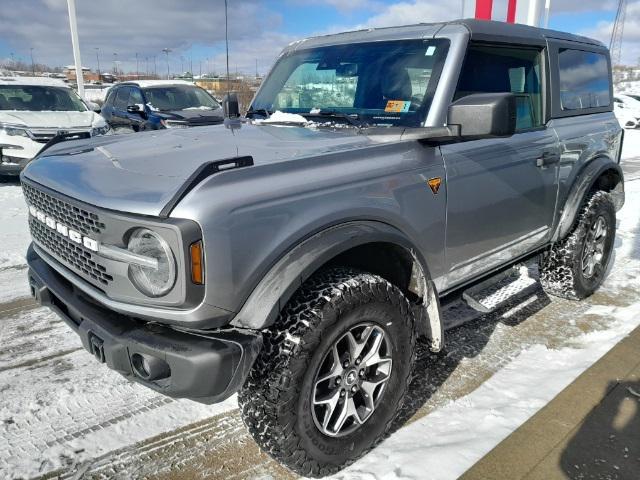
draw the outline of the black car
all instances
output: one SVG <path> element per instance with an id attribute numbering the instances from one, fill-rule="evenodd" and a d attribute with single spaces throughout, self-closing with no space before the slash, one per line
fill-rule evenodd
<path id="1" fill-rule="evenodd" d="M 208 93 L 203 89 L 187 82 L 177 81 L 148 80 L 133 82 L 123 82 L 110 89 L 101 111 L 102 115 L 114 130 L 129 129 L 134 131 L 151 130 L 166 128 L 179 128 L 219 124 L 223 122 L 223 112 L 219 103 Z"/>

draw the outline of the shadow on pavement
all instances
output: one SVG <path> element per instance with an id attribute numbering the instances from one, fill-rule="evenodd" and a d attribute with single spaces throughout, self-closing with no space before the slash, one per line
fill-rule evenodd
<path id="1" fill-rule="evenodd" d="M 640 381 L 622 382 L 612 381 L 605 390 L 601 403 L 589 414 L 573 437 L 569 441 L 560 458 L 560 467 L 568 479 L 640 479 Z"/>
<path id="2" fill-rule="evenodd" d="M 488 314 L 478 314 L 477 319 L 447 331 L 445 335 L 446 341 L 445 349 L 437 354 L 431 353 L 424 339 L 418 339 L 418 353 L 414 377 L 409 389 L 402 412 L 392 431 L 396 430 L 401 427 L 422 407 L 450 376 L 464 359 L 476 357 L 484 350 L 498 324 L 514 327 L 520 324 L 538 312 L 551 303 L 550 299 L 544 292 L 538 282 L 523 291 L 497 310 Z"/>

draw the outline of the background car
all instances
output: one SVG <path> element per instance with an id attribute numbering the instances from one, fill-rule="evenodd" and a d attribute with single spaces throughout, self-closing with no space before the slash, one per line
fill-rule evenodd
<path id="1" fill-rule="evenodd" d="M 627 94 L 617 93 L 614 96 L 614 112 L 620 123 L 625 128 L 637 128 L 640 124 L 640 101 Z"/>
<path id="2" fill-rule="evenodd" d="M 59 134 L 87 132 L 92 136 L 109 133 L 110 127 L 100 115 L 90 109 L 87 103 L 82 100 L 73 89 L 60 80 L 40 77 L 0 77 L 0 175 L 17 175 L 26 164 L 40 152 L 47 142 Z"/>
<path id="3" fill-rule="evenodd" d="M 124 82 L 113 86 L 109 91 L 101 111 L 103 116 L 112 128 L 118 131 L 125 129 L 134 131 L 151 130 L 166 128 L 179 128 L 218 124 L 223 122 L 223 112 L 221 106 L 211 95 L 201 88 L 185 81 L 175 80 L 146 80 L 148 81 Z"/>

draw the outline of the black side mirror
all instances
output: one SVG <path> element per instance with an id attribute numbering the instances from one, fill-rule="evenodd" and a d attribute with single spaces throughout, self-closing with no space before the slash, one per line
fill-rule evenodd
<path id="1" fill-rule="evenodd" d="M 517 113 L 516 96 L 511 93 L 480 93 L 466 96 L 451 104 L 448 111 L 448 126 L 459 125 L 459 137 L 475 137 L 479 138 L 504 137 L 514 135 L 516 128 L 516 119 Z"/>
<path id="2" fill-rule="evenodd" d="M 126 107 L 126 111 L 129 113 L 142 113 L 143 111 L 138 104 L 132 104 L 134 105 L 129 105 Z"/>
<path id="3" fill-rule="evenodd" d="M 224 116 L 228 118 L 236 118 L 240 117 L 240 112 L 238 98 L 236 93 L 229 93 L 224 96 L 222 104 L 223 106 Z"/>

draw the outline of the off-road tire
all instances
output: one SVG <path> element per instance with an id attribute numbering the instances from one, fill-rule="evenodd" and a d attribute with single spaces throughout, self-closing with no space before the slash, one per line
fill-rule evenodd
<path id="1" fill-rule="evenodd" d="M 400 290 L 379 276 L 344 268 L 332 268 L 318 273 L 306 281 L 281 312 L 273 328 L 264 332 L 264 346 L 237 398 L 245 425 L 262 450 L 296 473 L 307 476 L 321 477 L 337 472 L 366 453 L 384 439 L 401 409 L 410 381 L 415 358 L 415 338 L 414 317 L 409 302 Z M 343 437 L 332 437 L 322 434 L 314 422 L 311 411 L 311 390 L 317 369 L 328 346 L 346 331 L 364 319 L 382 326 L 392 343 L 393 368 L 381 401 L 369 419 L 355 431 Z"/>
<path id="2" fill-rule="evenodd" d="M 615 237 L 616 221 L 615 208 L 610 196 L 606 191 L 596 191 L 587 199 L 580 212 L 574 228 L 567 237 L 553 246 L 548 254 L 543 256 L 541 263 L 540 280 L 546 293 L 559 297 L 574 300 L 584 299 L 594 293 L 603 282 L 610 259 Z M 603 257 L 600 265 L 596 266 L 596 270 L 592 277 L 586 279 L 582 269 L 582 258 L 588 233 L 600 216 L 605 219 L 607 227 L 607 236 L 605 241 Z"/>

